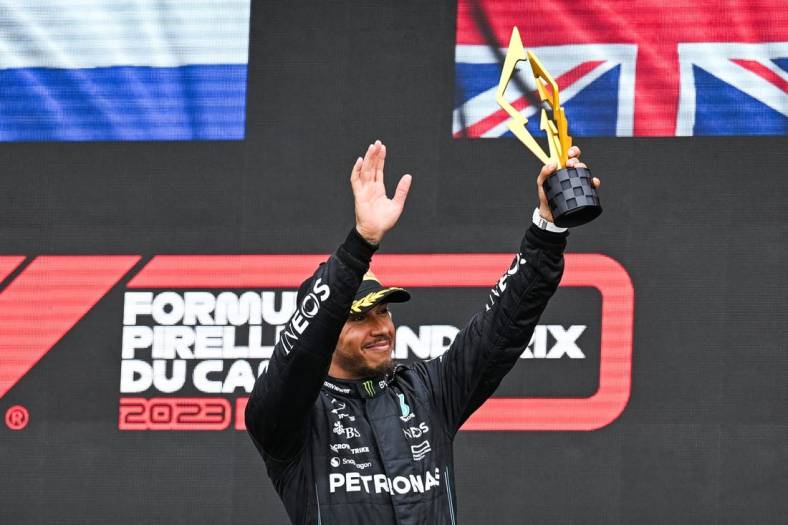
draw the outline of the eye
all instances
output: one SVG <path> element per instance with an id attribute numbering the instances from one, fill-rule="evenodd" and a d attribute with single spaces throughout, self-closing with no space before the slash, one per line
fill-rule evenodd
<path id="1" fill-rule="evenodd" d="M 354 322 L 363 322 L 366 318 L 366 314 L 364 313 L 365 314 L 360 314 L 351 316 L 349 317 L 349 321 Z"/>

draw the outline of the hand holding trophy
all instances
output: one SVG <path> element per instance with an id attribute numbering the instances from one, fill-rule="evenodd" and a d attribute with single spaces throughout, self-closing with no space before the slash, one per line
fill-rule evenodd
<path id="1" fill-rule="evenodd" d="M 568 133 L 568 123 L 564 109 L 560 104 L 558 85 L 533 53 L 524 49 L 517 27 L 514 27 L 512 33 L 496 95 L 497 102 L 511 117 L 507 125 L 514 135 L 544 164 L 554 162 L 558 170 L 544 182 L 543 187 L 548 200 L 555 224 L 560 227 L 572 227 L 584 224 L 596 218 L 602 211 L 590 170 L 585 167 L 566 167 L 572 140 Z M 504 98 L 505 91 L 519 61 L 527 60 L 531 66 L 540 100 L 550 107 L 553 119 L 549 118 L 546 108 L 542 108 L 540 126 L 547 136 L 549 155 L 544 151 L 526 128 L 527 119 L 508 102 Z"/>

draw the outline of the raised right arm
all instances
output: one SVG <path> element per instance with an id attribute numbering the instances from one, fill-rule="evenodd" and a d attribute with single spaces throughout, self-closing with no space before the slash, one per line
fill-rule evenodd
<path id="1" fill-rule="evenodd" d="M 346 320 L 354 296 L 376 247 L 367 243 L 353 228 L 345 241 L 326 262 L 321 264 L 311 278 L 302 285 L 303 296 L 274 349 L 267 371 L 257 379 L 247 405 L 245 416 L 247 429 L 258 449 L 276 459 L 288 460 L 299 452 L 304 440 L 310 409 L 315 402 L 328 371 L 339 334 Z"/>
<path id="2" fill-rule="evenodd" d="M 395 225 L 401 215 L 411 182 L 410 175 L 402 176 L 392 199 L 387 198 L 383 177 L 386 148 L 379 140 L 368 147 L 364 158 L 358 158 L 352 170 L 350 180 L 354 197 L 356 225 L 345 241 L 299 290 L 299 304 L 275 347 L 267 371 L 257 379 L 246 409 L 245 417 L 247 429 L 259 451 L 279 460 L 291 460 L 300 450 L 304 442 L 309 414 L 327 374 L 339 335 L 348 315 L 352 301 L 373 254 L 385 233 Z"/>

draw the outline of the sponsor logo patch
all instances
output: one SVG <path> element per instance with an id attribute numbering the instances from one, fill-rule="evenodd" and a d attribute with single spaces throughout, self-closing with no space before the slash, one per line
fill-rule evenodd
<path id="1" fill-rule="evenodd" d="M 341 490 L 345 492 L 363 492 L 367 494 L 379 494 L 384 493 L 404 495 L 410 493 L 424 493 L 429 491 L 434 487 L 440 486 L 440 473 L 436 467 L 432 472 L 428 471 L 423 474 L 414 474 L 397 476 L 390 478 L 384 474 L 364 475 L 357 472 L 333 473 L 329 474 L 329 493 L 334 493 Z"/>
<path id="2" fill-rule="evenodd" d="M 430 441 L 426 440 L 416 445 L 413 445 L 410 447 L 414 460 L 419 461 L 423 459 L 431 450 Z"/>

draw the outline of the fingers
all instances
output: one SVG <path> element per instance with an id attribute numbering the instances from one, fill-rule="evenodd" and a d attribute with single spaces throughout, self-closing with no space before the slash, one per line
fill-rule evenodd
<path id="1" fill-rule="evenodd" d="M 412 183 L 412 176 L 406 173 L 400 180 L 395 191 L 394 195 L 393 200 L 398 206 L 403 207 Z"/>
<path id="2" fill-rule="evenodd" d="M 601 180 L 598 178 L 593 176 L 592 181 L 595 189 L 598 189 L 601 185 Z"/>
<path id="3" fill-rule="evenodd" d="M 375 181 L 383 181 L 384 177 L 383 171 L 385 162 L 386 152 L 386 147 L 379 140 L 374 144 L 379 145 L 379 153 L 377 154 L 375 170 Z"/>
<path id="4" fill-rule="evenodd" d="M 547 178 L 555 172 L 557 166 L 555 162 L 551 162 L 543 166 L 538 177 L 537 181 L 540 186 Z"/>
<path id="5" fill-rule="evenodd" d="M 369 145 L 361 165 L 359 180 L 373 182 L 377 180 L 382 180 L 382 175 L 383 163 L 382 161 L 385 157 L 385 146 L 383 146 L 380 140 L 376 140 L 374 144 Z M 380 159 L 381 155 L 382 153 L 383 159 Z"/>
<path id="6" fill-rule="evenodd" d="M 361 171 L 361 179 L 365 181 L 370 181 L 374 180 L 374 166 L 375 158 L 377 150 L 376 145 L 370 144 L 365 155 Z"/>
<path id="7" fill-rule="evenodd" d="M 362 162 L 360 173 L 360 180 L 365 182 L 370 181 L 374 181 L 376 158 L 379 148 L 378 143 L 369 145 Z"/>
<path id="8" fill-rule="evenodd" d="M 587 168 L 587 165 L 581 162 L 579 159 L 581 152 L 580 148 L 576 146 L 571 146 L 568 152 L 568 159 L 565 167 L 571 168 L 575 168 L 580 167 Z"/>
<path id="9" fill-rule="evenodd" d="M 361 157 L 358 157 L 355 162 L 353 167 L 351 171 L 351 176 L 350 178 L 352 184 L 358 181 L 360 177 L 363 160 Z"/>

